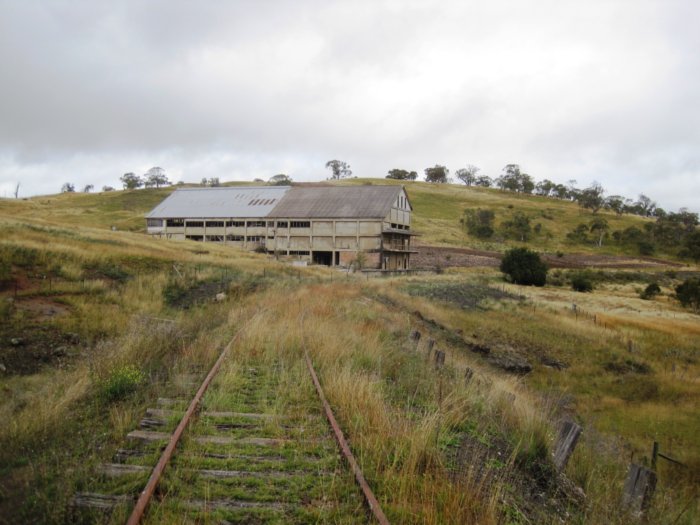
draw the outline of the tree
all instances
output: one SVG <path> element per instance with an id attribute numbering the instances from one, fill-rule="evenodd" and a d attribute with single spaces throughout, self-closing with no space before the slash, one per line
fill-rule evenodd
<path id="1" fill-rule="evenodd" d="M 547 179 L 545 179 L 535 184 L 535 193 L 538 195 L 549 197 L 552 193 L 557 184 Z"/>
<path id="2" fill-rule="evenodd" d="M 483 175 L 477 178 L 474 182 L 475 187 L 476 186 L 485 187 L 490 187 L 493 185 L 493 181 L 489 176 Z"/>
<path id="3" fill-rule="evenodd" d="M 144 182 L 141 178 L 132 172 L 127 172 L 119 178 L 123 185 L 124 189 L 130 190 L 139 188 L 139 187 L 143 186 Z"/>
<path id="4" fill-rule="evenodd" d="M 281 186 L 287 186 L 292 184 L 292 179 L 288 175 L 284 174 L 278 174 L 273 176 L 269 179 L 268 184 L 272 185 Z"/>
<path id="5" fill-rule="evenodd" d="M 15 199 L 19 198 L 18 197 L 19 192 L 20 184 L 21 183 L 17 182 L 15 187 L 14 194 Z"/>
<path id="6" fill-rule="evenodd" d="M 416 180 L 417 176 L 417 172 L 413 171 L 409 171 L 401 169 L 393 169 L 388 171 L 387 179 L 402 180 Z"/>
<path id="7" fill-rule="evenodd" d="M 688 257 L 692 259 L 696 262 L 700 262 L 700 231 L 696 230 L 685 238 L 684 245 L 683 255 Z"/>
<path id="8" fill-rule="evenodd" d="M 67 182 L 62 185 L 61 192 L 64 193 L 68 193 L 75 192 L 75 185 L 69 182 Z"/>
<path id="9" fill-rule="evenodd" d="M 604 237 L 609 229 L 609 225 L 606 219 L 601 217 L 597 217 L 592 220 L 590 224 L 589 229 L 591 233 L 597 233 L 598 237 L 597 242 L 597 246 L 601 248 Z"/>
<path id="10" fill-rule="evenodd" d="M 624 197 L 617 195 L 613 195 L 606 198 L 604 204 L 606 208 L 611 210 L 617 214 L 618 216 L 623 214 L 624 210 L 625 202 Z"/>
<path id="11" fill-rule="evenodd" d="M 424 169 L 425 175 L 425 181 L 432 183 L 447 183 L 448 173 L 449 175 L 449 170 L 444 166 L 436 164 L 434 167 Z"/>
<path id="12" fill-rule="evenodd" d="M 330 169 L 332 173 L 331 179 L 336 180 L 349 177 L 352 173 L 350 165 L 345 162 L 337 160 L 331 160 L 326 163 L 325 167 Z"/>
<path id="13" fill-rule="evenodd" d="M 503 231 L 506 236 L 514 238 L 523 242 L 527 241 L 531 231 L 530 218 L 521 211 L 516 211 L 511 218 L 502 224 Z"/>
<path id="14" fill-rule="evenodd" d="M 636 203 L 640 215 L 645 216 L 652 216 L 653 212 L 656 207 L 656 203 L 644 194 L 640 194 Z"/>
<path id="15" fill-rule="evenodd" d="M 94 185 L 90 184 L 84 186 L 83 191 L 85 193 L 89 193 L 94 189 Z"/>
<path id="16" fill-rule="evenodd" d="M 169 185 L 171 184 L 166 174 L 164 169 L 160 167 L 153 167 L 148 170 L 144 176 L 146 186 L 159 188 L 162 185 Z"/>
<path id="17" fill-rule="evenodd" d="M 657 282 L 652 282 L 646 287 L 644 291 L 640 293 L 640 298 L 646 300 L 652 299 L 661 293 L 661 289 Z"/>
<path id="18" fill-rule="evenodd" d="M 483 209 L 468 209 L 464 211 L 463 217 L 460 221 L 466 228 L 469 234 L 481 239 L 484 239 L 492 237 L 494 233 L 494 227 L 495 213 L 491 210 Z"/>
<path id="19" fill-rule="evenodd" d="M 206 178 L 202 178 L 201 183 L 202 186 L 217 187 L 221 186 L 220 185 L 220 179 L 217 177 L 213 177 L 208 179 Z M 253 182 L 258 182 L 263 183 L 264 181 L 260 179 L 258 179 Z"/>
<path id="20" fill-rule="evenodd" d="M 500 267 L 500 271 L 504 273 L 507 279 L 516 284 L 540 286 L 544 286 L 546 279 L 548 268 L 537 253 L 526 248 L 514 248 L 509 250 L 504 255 Z"/>
<path id="21" fill-rule="evenodd" d="M 691 308 L 697 312 L 700 308 L 700 278 L 694 277 L 686 280 L 681 284 L 675 287 L 676 297 L 678 299 L 682 306 Z"/>
<path id="22" fill-rule="evenodd" d="M 470 186 L 474 184 L 477 178 L 477 174 L 481 169 L 469 163 L 465 168 L 458 169 L 455 173 L 456 178 L 464 183 L 465 185 Z"/>
<path id="23" fill-rule="evenodd" d="M 115 191 L 114 190 L 114 188 L 110 186 L 106 185 L 102 187 L 102 191 L 105 192 Z"/>
<path id="24" fill-rule="evenodd" d="M 603 205 L 605 201 L 603 196 L 605 191 L 599 183 L 594 182 L 591 186 L 579 192 L 577 199 L 580 206 L 586 209 L 590 209 L 594 214 L 598 212 Z"/>

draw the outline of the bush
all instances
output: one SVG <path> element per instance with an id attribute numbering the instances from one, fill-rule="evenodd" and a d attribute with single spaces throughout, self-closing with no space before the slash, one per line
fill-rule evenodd
<path id="1" fill-rule="evenodd" d="M 105 380 L 101 381 L 99 386 L 101 395 L 106 401 L 114 401 L 123 399 L 135 391 L 145 380 L 145 376 L 139 369 L 132 365 L 124 365 L 113 369 Z"/>
<path id="2" fill-rule="evenodd" d="M 700 309 L 700 278 L 694 277 L 687 280 L 675 287 L 676 297 L 680 302 L 682 306 L 696 310 L 696 311 Z"/>
<path id="3" fill-rule="evenodd" d="M 642 255 L 649 256 L 654 255 L 656 248 L 651 242 L 647 241 L 639 241 L 638 246 L 639 254 Z"/>
<path id="4" fill-rule="evenodd" d="M 641 292 L 640 297 L 645 300 L 649 300 L 654 298 L 656 296 L 661 293 L 661 289 L 657 283 L 653 282 L 648 285 L 645 290 Z"/>
<path id="5" fill-rule="evenodd" d="M 525 285 L 544 286 L 546 281 L 548 268 L 537 253 L 526 248 L 514 248 L 506 252 L 501 262 L 500 269 L 510 281 L 516 284 Z"/>
<path id="6" fill-rule="evenodd" d="M 584 273 L 579 273 L 574 275 L 571 279 L 572 289 L 577 292 L 592 292 L 594 288 L 592 278 Z"/>

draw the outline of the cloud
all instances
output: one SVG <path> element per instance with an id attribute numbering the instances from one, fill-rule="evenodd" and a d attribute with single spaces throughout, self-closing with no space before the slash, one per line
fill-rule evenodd
<path id="1" fill-rule="evenodd" d="M 666 207 L 697 206 L 690 198 L 700 193 L 698 140 L 700 111 L 694 101 L 700 86 L 699 37 L 692 22 L 700 15 L 700 8 L 690 1 L 607 2 L 535 1 L 459 2 L 415 1 L 300 2 L 119 2 L 3 1 L 0 23 L 0 60 L 5 69 L 0 110 L 0 196 L 21 177 L 25 193 L 57 192 L 60 181 L 114 185 L 121 173 L 160 165 L 177 178 L 192 180 L 218 175 L 222 180 L 264 178 L 286 171 L 299 181 L 327 177 L 323 164 L 332 157 L 348 161 L 358 176 L 383 177 L 388 169 L 399 167 L 417 170 L 441 162 L 454 170 L 470 162 L 495 176 L 506 163 L 519 162 L 532 176 L 563 181 L 573 178 L 584 184 L 597 179 L 614 193 L 648 193 Z"/>

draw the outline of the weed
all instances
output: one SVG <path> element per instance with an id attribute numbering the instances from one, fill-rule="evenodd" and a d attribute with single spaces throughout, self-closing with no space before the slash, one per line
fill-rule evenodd
<path id="1" fill-rule="evenodd" d="M 113 368 L 107 377 L 98 383 L 98 387 L 102 398 L 110 402 L 124 399 L 136 391 L 141 384 L 145 382 L 145 376 L 141 370 L 132 365 L 123 365 Z"/>

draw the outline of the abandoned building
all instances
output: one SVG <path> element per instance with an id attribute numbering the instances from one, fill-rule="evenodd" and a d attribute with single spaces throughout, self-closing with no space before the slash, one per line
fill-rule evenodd
<path id="1" fill-rule="evenodd" d="M 258 187 L 181 188 L 175 191 L 147 215 L 147 232 L 152 235 L 172 239 L 186 239 L 205 242 L 217 242 L 242 248 L 293 257 L 318 264 L 347 267 L 363 253 L 364 267 L 388 270 L 406 270 L 410 268 L 411 238 L 415 234 L 411 229 L 411 205 L 403 186 L 369 186 Z"/>

